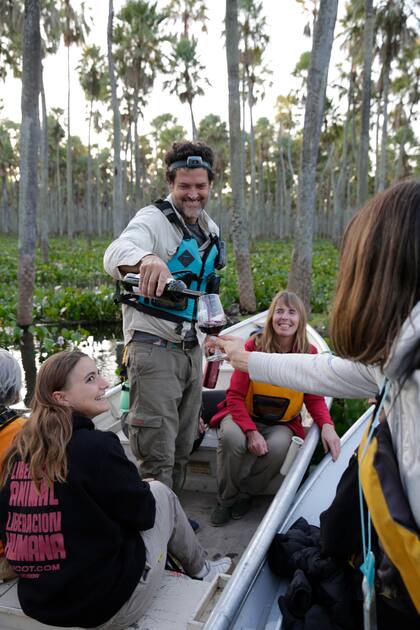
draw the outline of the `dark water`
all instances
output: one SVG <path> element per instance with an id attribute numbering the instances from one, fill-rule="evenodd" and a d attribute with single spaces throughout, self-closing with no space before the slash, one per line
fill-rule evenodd
<path id="1" fill-rule="evenodd" d="M 92 334 L 76 346 L 79 349 L 95 360 L 98 367 L 101 373 L 108 381 L 110 386 L 117 384 L 119 379 L 116 373 L 117 367 L 117 345 L 122 346 L 120 327 L 100 327 L 92 330 Z M 19 349 L 10 348 L 11 352 L 22 366 L 21 354 Z M 21 392 L 21 401 L 25 399 L 27 389 L 24 377 L 23 386 Z M 35 362 L 37 371 L 40 366 L 39 354 L 36 352 Z M 23 367 L 21 372 L 24 374 Z"/>

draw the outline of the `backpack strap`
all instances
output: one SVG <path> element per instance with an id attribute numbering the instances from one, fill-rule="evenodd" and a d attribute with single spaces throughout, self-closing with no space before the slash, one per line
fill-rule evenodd
<path id="1" fill-rule="evenodd" d="M 9 409 L 6 407 L 0 407 L 0 431 L 2 430 L 16 419 L 20 416 L 19 415 L 16 411 Z"/>
<path id="2" fill-rule="evenodd" d="M 191 239 L 192 237 L 190 233 L 185 226 L 181 221 L 175 211 L 171 203 L 166 200 L 159 199 L 152 203 L 156 207 L 162 212 L 169 222 L 176 226 L 182 231 L 184 238 Z"/>

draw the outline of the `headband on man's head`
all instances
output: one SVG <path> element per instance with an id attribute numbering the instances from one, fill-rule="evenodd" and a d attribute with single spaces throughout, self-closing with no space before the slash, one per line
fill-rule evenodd
<path id="1" fill-rule="evenodd" d="M 212 174 L 213 172 L 211 165 L 207 162 L 203 160 L 201 156 L 190 156 L 185 160 L 180 160 L 174 162 L 169 165 L 169 171 L 171 172 L 179 168 L 187 168 L 191 169 L 198 168 L 204 168 Z"/>

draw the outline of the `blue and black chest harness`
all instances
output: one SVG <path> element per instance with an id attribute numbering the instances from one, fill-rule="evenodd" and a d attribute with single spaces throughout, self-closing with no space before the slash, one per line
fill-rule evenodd
<path id="1" fill-rule="evenodd" d="M 197 241 L 180 220 L 170 203 L 165 200 L 158 200 L 154 204 L 162 213 L 169 222 L 181 230 L 183 237 L 174 255 L 166 263 L 170 272 L 175 279 L 183 281 L 189 289 L 211 293 L 218 293 L 220 279 L 214 271 L 225 267 L 224 252 L 224 243 L 215 235 L 210 235 L 209 243 L 201 255 Z M 117 283 L 117 289 L 114 300 L 133 307 L 138 311 L 176 323 L 181 323 L 188 321 L 194 324 L 197 319 L 197 299 L 185 297 L 182 301 L 172 301 L 165 296 L 165 299 L 143 297 L 130 292 L 121 293 L 120 283 Z"/>

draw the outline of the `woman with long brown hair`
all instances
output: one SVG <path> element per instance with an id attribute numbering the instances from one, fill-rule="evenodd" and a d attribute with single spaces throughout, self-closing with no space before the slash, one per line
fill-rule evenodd
<path id="1" fill-rule="evenodd" d="M 108 384 L 99 373 L 94 361 L 80 351 L 57 353 L 43 363 L 37 378 L 32 416 L 14 442 L 7 456 L 1 473 L 0 514 L 0 530 L 7 558 L 19 577 L 18 594 L 21 607 L 27 615 L 49 625 L 68 626 L 121 630 L 140 618 L 147 608 L 163 574 L 167 549 L 177 558 L 189 576 L 207 580 L 229 569 L 231 561 L 227 557 L 215 562 L 208 561 L 174 493 L 160 482 L 141 480 L 134 464 L 127 459 L 116 434 L 96 430 L 91 419 L 110 408 L 104 394 Z"/>
<path id="2" fill-rule="evenodd" d="M 239 519 L 250 509 L 253 496 L 264 492 L 270 482 L 278 473 L 285 458 L 293 436 L 305 437 L 301 416 L 302 404 L 306 406 L 313 419 L 321 429 L 321 438 L 325 451 L 330 450 L 334 460 L 338 457 L 340 450 L 340 441 L 323 397 L 291 389 L 270 386 L 251 378 L 242 372 L 235 370 L 232 375 L 229 388 L 220 410 L 210 421 L 210 426 L 220 426 L 217 459 L 218 503 L 211 515 L 211 521 L 214 526 L 224 525 L 230 518 Z M 306 331 L 307 316 L 303 303 L 295 293 L 280 290 L 274 297 L 269 308 L 263 331 L 251 337 L 245 344 L 245 349 L 251 353 L 255 351 L 270 354 L 307 353 L 316 354 L 316 348 L 310 345 Z"/>
<path id="3" fill-rule="evenodd" d="M 380 569 L 376 575 L 379 627 L 419 627 L 420 599 L 420 347 L 420 181 L 410 180 L 396 184 L 367 202 L 356 214 L 346 229 L 342 246 L 336 296 L 331 318 L 331 337 L 338 356 L 326 355 L 270 355 L 263 353 L 246 353 L 238 340 L 220 338 L 216 345 L 221 346 L 236 369 L 249 371 L 250 377 L 285 386 L 299 388 L 305 383 L 306 391 L 326 395 L 350 398 L 381 398 L 382 412 L 379 426 L 364 437 L 357 459 L 353 458 L 356 485 L 359 476 L 362 490 L 379 542 L 376 546 L 376 564 Z M 336 500 L 321 517 L 321 536 L 325 541 L 324 550 L 354 557 L 362 545 L 361 522 L 358 503 L 354 499 L 359 493 L 349 482 L 353 480 L 350 467 L 339 485 Z M 346 488 L 352 488 L 352 501 L 347 499 Z M 339 541 L 334 541 L 333 528 L 339 532 Z M 363 515 L 363 501 L 359 509 Z"/>

